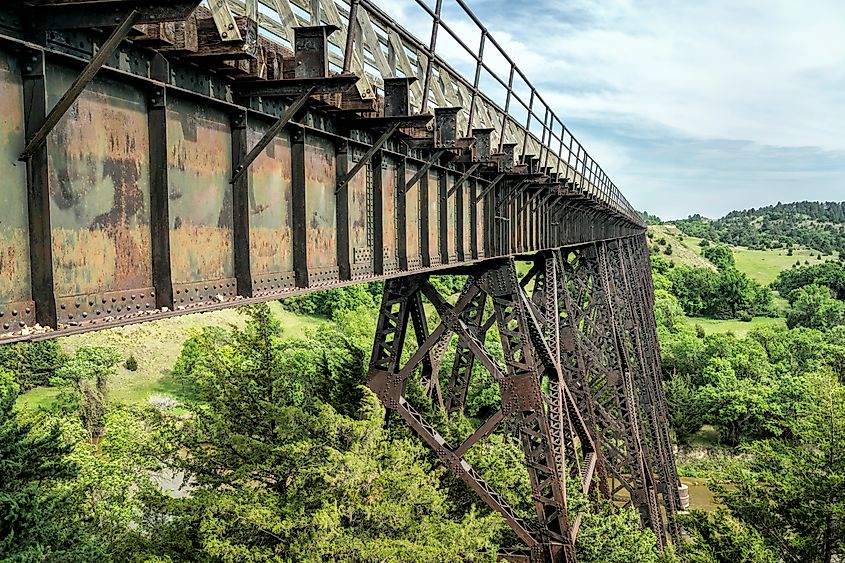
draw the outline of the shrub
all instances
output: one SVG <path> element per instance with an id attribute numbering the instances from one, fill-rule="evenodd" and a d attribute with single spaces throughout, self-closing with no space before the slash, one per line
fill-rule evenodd
<path id="1" fill-rule="evenodd" d="M 135 355 L 130 355 L 126 360 L 124 364 L 125 369 L 129 371 L 133 372 L 137 371 L 138 367 L 138 363 L 134 356 Z"/>

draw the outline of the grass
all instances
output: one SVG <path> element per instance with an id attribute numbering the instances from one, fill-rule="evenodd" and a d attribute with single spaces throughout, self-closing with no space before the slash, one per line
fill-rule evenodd
<path id="1" fill-rule="evenodd" d="M 738 337 L 744 337 L 753 329 L 769 326 L 782 327 L 786 326 L 785 319 L 781 317 L 774 318 L 770 317 L 755 317 L 749 322 L 741 321 L 733 319 L 725 320 L 714 319 L 699 317 L 684 317 L 684 322 L 690 326 L 699 325 L 703 327 L 706 334 L 732 333 Z"/>
<path id="2" fill-rule="evenodd" d="M 125 357 L 134 356 L 139 364 L 136 372 L 129 371 L 120 363 L 111 382 L 110 395 L 112 401 L 127 404 L 143 404 L 151 395 L 163 395 L 179 398 L 180 394 L 179 384 L 170 377 L 170 371 L 181 351 L 183 343 L 193 331 L 212 326 L 225 327 L 230 325 L 243 326 L 246 318 L 234 309 L 217 311 L 179 316 L 146 323 L 70 336 L 59 339 L 60 344 L 64 350 L 71 353 L 81 346 L 109 346 L 117 349 Z M 268 304 L 283 326 L 283 337 L 297 337 L 327 321 L 323 317 L 295 314 L 283 309 L 278 301 L 273 301 Z M 57 393 L 56 388 L 42 387 L 30 390 L 19 398 L 18 404 L 32 408 L 50 405 Z"/>
<path id="3" fill-rule="evenodd" d="M 763 285 L 767 285 L 775 280 L 780 271 L 791 268 L 797 262 L 804 266 L 806 262 L 811 265 L 818 264 L 830 259 L 837 259 L 838 255 L 818 257 L 819 252 L 808 249 L 794 249 L 793 255 L 789 256 L 787 251 L 782 249 L 768 250 L 754 250 L 743 247 L 732 246 L 737 269 Z M 702 267 L 714 267 L 701 254 L 702 249 L 699 245 L 702 239 L 683 235 L 679 229 L 670 223 L 651 227 L 655 234 L 652 244 L 658 239 L 662 237 L 673 246 L 673 255 L 663 257 L 672 260 L 677 264 Z"/>

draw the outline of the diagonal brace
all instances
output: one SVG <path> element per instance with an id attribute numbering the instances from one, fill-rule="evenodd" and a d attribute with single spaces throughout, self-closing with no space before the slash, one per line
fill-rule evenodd
<path id="1" fill-rule="evenodd" d="M 45 141 L 50 133 L 96 75 L 99 70 L 115 51 L 128 34 L 138 19 L 140 14 L 139 10 L 133 10 L 124 17 L 121 23 L 112 33 L 103 44 L 98 52 L 89 62 L 67 91 L 47 115 L 43 123 L 28 143 L 19 158 L 20 162 L 28 160 Z"/>
<path id="2" fill-rule="evenodd" d="M 519 208 L 516 212 L 517 216 L 532 203 L 539 195 L 543 193 L 542 190 L 538 190 L 527 199 Z"/>
<path id="3" fill-rule="evenodd" d="M 232 185 L 246 172 L 249 167 L 283 128 L 305 104 L 317 86 L 311 86 L 296 99 L 285 111 L 281 117 L 277 120 L 237 166 L 230 182 Z"/>
<path id="4" fill-rule="evenodd" d="M 485 188 L 476 198 L 476 203 L 479 202 L 505 177 L 506 173 L 502 172 L 492 182 L 492 183 Z"/>
<path id="5" fill-rule="evenodd" d="M 472 165 L 469 169 L 465 171 L 462 175 L 455 183 L 452 188 L 448 191 L 447 198 L 452 196 L 459 187 L 484 163 L 479 162 Z"/>
<path id="6" fill-rule="evenodd" d="M 400 127 L 401 123 L 397 122 L 389 126 L 387 130 L 382 135 L 370 148 L 361 159 L 343 179 L 338 185 L 335 191 L 336 194 L 346 187 L 355 175 L 371 160 L 374 155 Z"/>
<path id="7" fill-rule="evenodd" d="M 434 152 L 430 159 L 425 163 L 423 165 L 405 186 L 404 191 L 407 193 L 428 171 L 441 157 L 445 153 L 445 149 L 441 149 Z"/>
<path id="8" fill-rule="evenodd" d="M 526 181 L 521 181 L 515 185 L 510 191 L 506 193 L 504 197 L 496 205 L 496 211 L 500 208 L 519 192 L 523 188 L 529 183 Z"/>

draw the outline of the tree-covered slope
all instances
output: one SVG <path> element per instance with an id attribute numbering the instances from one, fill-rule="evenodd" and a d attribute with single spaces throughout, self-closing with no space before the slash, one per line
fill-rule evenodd
<path id="1" fill-rule="evenodd" d="M 845 254 L 845 202 L 803 202 L 780 203 L 776 205 L 731 212 L 719 219 L 711 220 L 697 214 L 673 223 L 687 235 L 724 243 L 758 249 L 800 247 L 807 247 L 824 254 Z"/>

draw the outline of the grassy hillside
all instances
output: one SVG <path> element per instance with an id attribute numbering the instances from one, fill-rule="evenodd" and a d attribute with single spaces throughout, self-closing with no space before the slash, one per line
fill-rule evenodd
<path id="1" fill-rule="evenodd" d="M 823 263 L 826 258 L 818 259 L 818 252 L 803 248 L 793 250 L 793 256 L 789 256 L 786 250 L 753 250 L 743 247 L 732 246 L 737 269 L 745 273 L 763 285 L 767 285 L 775 279 L 780 271 L 791 268 L 796 262 L 814 264 Z M 649 227 L 655 233 L 654 238 L 650 240 L 651 244 L 662 237 L 673 246 L 673 255 L 663 257 L 674 261 L 677 264 L 701 267 L 714 267 L 701 254 L 702 249 L 699 245 L 702 239 L 685 235 L 671 223 Z"/>
<path id="2" fill-rule="evenodd" d="M 234 309 L 180 316 L 139 324 L 60 338 L 60 344 L 65 351 L 72 352 L 81 346 L 109 346 L 118 350 L 125 357 L 134 356 L 138 363 L 138 371 L 131 372 L 120 365 L 110 387 L 110 396 L 113 401 L 130 404 L 144 403 L 151 395 L 179 396 L 178 384 L 170 378 L 170 370 L 180 353 L 184 342 L 193 331 L 212 326 L 225 327 L 230 325 L 243 326 L 245 319 Z M 278 301 L 272 301 L 270 306 L 274 314 L 282 323 L 284 336 L 292 337 L 302 335 L 305 330 L 316 327 L 326 319 L 320 317 L 294 314 L 283 309 Z M 35 388 L 20 397 L 19 404 L 31 406 L 47 404 L 55 397 L 57 390 L 53 388 Z"/>

